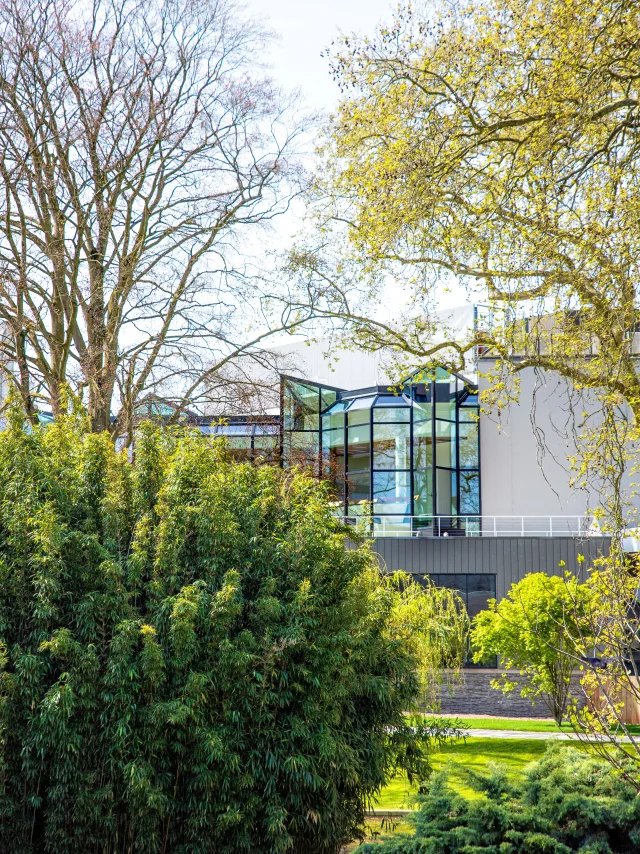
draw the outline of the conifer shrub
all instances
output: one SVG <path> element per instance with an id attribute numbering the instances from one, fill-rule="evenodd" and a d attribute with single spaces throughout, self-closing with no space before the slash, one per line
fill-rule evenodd
<path id="1" fill-rule="evenodd" d="M 510 782 L 504 769 L 495 764 L 486 775 L 466 770 L 468 782 L 482 797 L 471 800 L 458 795 L 448 786 L 446 769 L 433 777 L 415 818 L 415 830 L 413 834 L 386 840 L 383 844 L 364 844 L 357 849 L 357 854 L 573 854 L 636 854 L 640 849 L 640 801 L 634 786 L 608 764 L 577 749 L 550 743 L 544 758 L 525 769 L 523 782 Z"/>
<path id="2" fill-rule="evenodd" d="M 387 627 L 395 601 L 392 586 L 381 583 L 369 549 L 345 549 L 345 531 L 331 515 L 323 486 L 301 473 L 230 463 L 221 449 L 199 435 L 173 435 L 146 424 L 137 435 L 134 460 L 116 452 L 108 436 L 90 433 L 81 412 L 72 413 L 46 429 L 25 430 L 23 416 L 14 412 L 0 438 L 0 852 L 19 854 L 140 854 L 334 853 L 359 831 L 368 799 L 383 785 L 399 761 L 418 777 L 426 767 L 421 738 L 434 734 L 409 726 L 404 715 L 420 690 L 414 655 Z"/>

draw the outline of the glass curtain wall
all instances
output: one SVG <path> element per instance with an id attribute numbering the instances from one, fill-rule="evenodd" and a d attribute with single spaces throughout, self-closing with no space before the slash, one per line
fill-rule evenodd
<path id="1" fill-rule="evenodd" d="M 425 529 L 425 533 L 463 533 L 478 522 L 461 518 L 480 514 L 478 410 L 477 398 L 460 378 L 439 370 L 432 381 L 425 383 L 408 383 L 396 394 L 385 388 L 365 389 L 355 392 L 347 392 L 285 378 L 283 382 L 283 448 L 285 464 L 303 463 L 334 483 L 339 512 L 349 516 L 371 517 L 375 534 L 401 533 L 406 529 Z"/>

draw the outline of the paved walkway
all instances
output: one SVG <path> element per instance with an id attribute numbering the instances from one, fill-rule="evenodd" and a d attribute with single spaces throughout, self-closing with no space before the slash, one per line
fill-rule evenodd
<path id="1" fill-rule="evenodd" d="M 575 733 L 555 732 L 519 731 L 505 730 L 479 729 L 471 728 L 465 731 L 465 735 L 469 737 L 508 739 L 547 740 L 570 741 L 578 741 L 579 739 Z M 628 742 L 631 740 L 627 737 L 621 737 L 615 740 L 622 742 Z M 606 738 L 598 739 L 593 737 L 589 740 L 598 741 L 598 740 L 609 741 Z M 636 736 L 635 740 L 640 741 L 640 736 Z"/>

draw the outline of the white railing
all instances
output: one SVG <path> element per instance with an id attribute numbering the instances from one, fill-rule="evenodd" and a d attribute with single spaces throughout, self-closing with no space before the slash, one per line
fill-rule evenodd
<path id="1" fill-rule="evenodd" d="M 379 515 L 374 513 L 343 517 L 344 521 L 365 536 L 376 537 L 498 537 L 581 537 L 606 536 L 591 516 L 486 516 L 482 515 L 448 516 L 427 516 Z"/>

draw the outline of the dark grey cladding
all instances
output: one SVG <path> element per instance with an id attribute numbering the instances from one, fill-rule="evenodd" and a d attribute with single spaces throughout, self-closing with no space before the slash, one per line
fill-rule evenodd
<path id="1" fill-rule="evenodd" d="M 576 538 L 572 537 L 468 537 L 414 538 L 392 537 L 374 539 L 372 547 L 384 561 L 389 570 L 403 570 L 414 575 L 431 574 L 466 574 L 487 573 L 496 575 L 496 598 L 504 598 L 512 584 L 522 579 L 526 574 L 534 572 L 561 575 L 567 570 L 577 574 L 585 571 L 597 557 L 608 554 L 610 541 L 607 537 Z M 577 560 L 580 554 L 586 559 L 581 565 Z"/>

